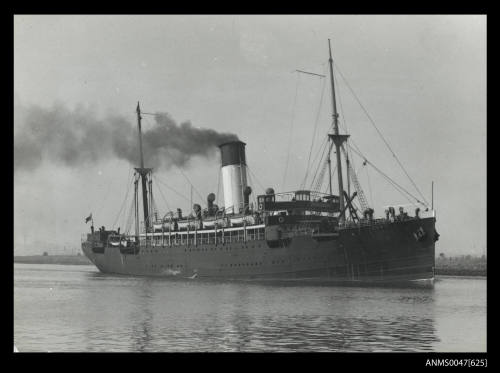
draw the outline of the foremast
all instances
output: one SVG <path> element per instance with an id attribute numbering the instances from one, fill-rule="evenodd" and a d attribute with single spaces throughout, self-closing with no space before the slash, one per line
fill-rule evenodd
<path id="1" fill-rule="evenodd" d="M 147 189 L 148 183 L 148 176 L 152 169 L 144 167 L 144 160 L 143 155 L 142 138 L 141 121 L 142 117 L 141 114 L 140 105 L 138 101 L 136 112 L 137 112 L 138 134 L 139 143 L 140 163 L 140 167 L 134 168 L 139 174 L 141 178 L 142 192 L 143 207 L 144 219 L 144 226 L 146 231 L 150 224 L 149 220 L 150 218 L 149 214 L 148 201 L 148 193 Z M 137 196 L 137 186 L 135 191 Z"/>
<path id="2" fill-rule="evenodd" d="M 336 152 L 337 172 L 338 178 L 339 200 L 340 213 L 339 220 L 342 224 L 345 220 L 345 208 L 343 183 L 342 174 L 341 151 L 342 144 L 346 141 L 349 136 L 345 134 L 343 135 L 339 134 L 338 121 L 338 115 L 337 111 L 334 81 L 333 70 L 333 62 L 331 50 L 330 39 L 328 39 L 329 49 L 329 65 L 331 85 L 332 107 L 332 112 L 334 128 L 334 134 L 328 134 L 330 140 L 335 146 Z M 330 144 L 328 156 L 329 174 L 329 189 L 330 195 L 332 194 L 331 173 L 331 163 L 330 156 L 332 145 Z"/>

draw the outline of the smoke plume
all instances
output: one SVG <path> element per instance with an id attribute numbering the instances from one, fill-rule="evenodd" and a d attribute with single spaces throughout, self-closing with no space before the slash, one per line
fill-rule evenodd
<path id="1" fill-rule="evenodd" d="M 32 106 L 27 107 L 16 103 L 14 110 L 14 162 L 15 170 L 33 170 L 46 160 L 51 162 L 68 166 L 76 166 L 95 163 L 112 158 L 124 159 L 135 166 L 139 166 L 138 135 L 137 124 L 122 117 L 117 116 L 99 119 L 88 109 L 81 107 L 71 110 L 62 105 L 56 105 L 49 109 Z M 184 166 L 193 156 L 210 157 L 216 154 L 217 146 L 222 143 L 239 139 L 235 134 L 218 132 L 214 130 L 194 127 L 190 122 L 184 122 L 179 125 L 166 113 L 157 113 L 154 117 L 154 124 L 151 128 L 142 120 L 144 163 L 145 167 L 168 168 L 173 165 Z"/>

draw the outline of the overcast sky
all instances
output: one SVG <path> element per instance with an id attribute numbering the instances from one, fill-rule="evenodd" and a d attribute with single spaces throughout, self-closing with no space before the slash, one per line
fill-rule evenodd
<path id="1" fill-rule="evenodd" d="M 71 115 L 77 112 L 100 119 L 105 127 L 109 117 L 120 116 L 134 123 L 137 100 L 146 112 L 167 112 L 178 122 L 190 121 L 193 126 L 237 134 L 247 145 L 247 156 L 255 196 L 271 185 L 278 192 L 298 189 L 303 180 L 317 117 L 318 121 L 313 158 L 331 124 L 331 101 L 329 80 L 293 72 L 298 69 L 327 74 L 328 38 L 331 38 L 335 63 L 427 200 L 431 201 L 431 181 L 435 183 L 436 228 L 441 235 L 435 250 L 449 255 L 482 254 L 486 243 L 486 16 L 184 16 L 171 16 L 14 16 L 14 47 L 15 143 L 24 135 L 26 114 L 35 108 L 42 113 L 61 108 Z M 132 165 L 122 159 L 95 157 L 94 161 L 68 166 L 54 158 L 42 156 L 37 167 L 15 169 L 15 254 L 41 253 L 42 242 L 55 250 L 79 248 L 81 235 L 89 229 L 83 219 L 92 211 L 96 226 L 124 226 L 129 202 L 119 214 L 126 193 Z M 345 125 L 354 142 L 369 160 L 417 197 L 417 192 L 392 156 L 337 72 L 338 101 L 343 133 Z M 204 205 L 207 193 L 216 192 L 219 180 L 219 158 L 194 157 L 180 170 L 175 167 L 156 170 L 156 176 L 184 197 L 160 185 L 154 197 L 162 213 L 178 207 L 188 211 L 190 191 L 186 176 L 194 183 L 193 200 Z M 380 217 L 386 205 L 408 204 L 407 200 L 354 154 L 353 159 L 366 195 Z M 43 155 L 50 151 L 51 142 L 39 137 Z M 144 130 L 155 127 L 154 117 L 144 116 Z M 87 149 L 100 152 L 89 143 Z"/>

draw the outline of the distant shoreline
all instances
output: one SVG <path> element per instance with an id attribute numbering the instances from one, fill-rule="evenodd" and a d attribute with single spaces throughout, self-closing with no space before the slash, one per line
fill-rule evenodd
<path id="1" fill-rule="evenodd" d="M 86 257 L 82 255 L 49 255 L 45 256 L 41 255 L 32 255 L 30 256 L 14 256 L 14 263 L 35 264 L 56 264 L 69 265 L 67 264 L 76 265 L 92 265 L 91 261 Z"/>
<path id="2" fill-rule="evenodd" d="M 14 263 L 37 264 L 51 264 L 74 265 L 92 265 L 91 261 L 86 257 L 82 255 L 49 255 L 45 256 L 41 255 L 34 255 L 30 256 L 14 256 Z M 485 269 L 465 268 L 458 266 L 455 267 L 449 264 L 444 267 L 439 266 L 439 263 L 436 263 L 435 274 L 437 276 L 481 276 L 486 277 L 487 273 Z"/>
<path id="3" fill-rule="evenodd" d="M 435 275 L 438 276 L 472 276 L 487 277 L 487 272 L 484 270 L 463 269 L 457 268 L 458 269 L 448 268 L 442 268 L 436 267 L 435 271 Z"/>

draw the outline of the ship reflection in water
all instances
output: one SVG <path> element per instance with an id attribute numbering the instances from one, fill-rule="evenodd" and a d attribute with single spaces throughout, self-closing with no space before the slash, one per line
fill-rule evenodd
<path id="1" fill-rule="evenodd" d="M 15 264 L 15 343 L 21 351 L 280 351 L 288 352 L 297 351 L 486 351 L 486 280 L 480 279 L 446 278 L 436 283 L 434 289 L 384 288 L 359 288 L 324 286 L 293 286 L 187 280 L 174 280 L 106 275 L 97 272 L 90 266 L 19 265 Z"/>

